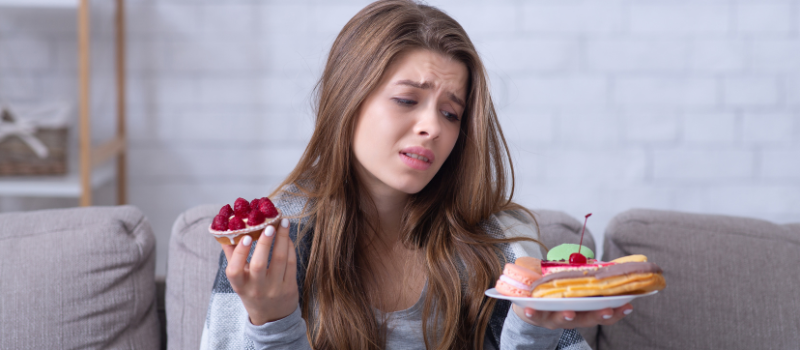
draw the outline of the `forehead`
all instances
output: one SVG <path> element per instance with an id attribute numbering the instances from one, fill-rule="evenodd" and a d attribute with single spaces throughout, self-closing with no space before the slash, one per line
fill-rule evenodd
<path id="1" fill-rule="evenodd" d="M 400 54 L 392 63 L 388 68 L 386 76 L 388 83 L 399 80 L 410 80 L 415 82 L 431 84 L 434 89 L 442 89 L 448 92 L 454 93 L 462 97 L 466 94 L 466 89 L 468 74 L 466 65 L 450 57 L 429 50 L 419 49 Z"/>

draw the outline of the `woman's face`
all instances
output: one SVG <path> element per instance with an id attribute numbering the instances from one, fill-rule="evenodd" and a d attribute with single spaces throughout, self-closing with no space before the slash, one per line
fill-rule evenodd
<path id="1" fill-rule="evenodd" d="M 421 49 L 408 52 L 398 57 L 387 69 L 380 84 L 364 101 L 359 112 L 353 144 L 358 177 L 374 195 L 412 194 L 421 191 L 435 175 L 449 155 L 458 139 L 465 106 L 468 72 L 464 64 L 437 53 Z"/>

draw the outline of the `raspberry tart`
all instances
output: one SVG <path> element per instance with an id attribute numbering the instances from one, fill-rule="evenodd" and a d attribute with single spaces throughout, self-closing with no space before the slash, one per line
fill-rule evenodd
<path id="1" fill-rule="evenodd" d="M 268 197 L 256 198 L 249 202 L 245 199 L 240 197 L 234 202 L 234 206 L 227 204 L 221 208 L 218 214 L 214 218 L 209 228 L 209 232 L 213 234 L 216 240 L 222 244 L 236 245 L 243 236 L 248 235 L 254 240 L 257 240 L 262 230 L 269 225 L 277 223 L 281 216 L 280 212 Z"/>

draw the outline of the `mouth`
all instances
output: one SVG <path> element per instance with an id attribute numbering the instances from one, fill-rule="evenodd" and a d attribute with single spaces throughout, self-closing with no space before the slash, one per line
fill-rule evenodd
<path id="1" fill-rule="evenodd" d="M 399 155 L 401 159 L 405 164 L 413 169 L 423 171 L 428 169 L 432 165 L 435 160 L 434 152 L 423 147 L 414 146 L 412 147 L 408 147 L 400 150 Z"/>
<path id="2" fill-rule="evenodd" d="M 422 161 L 428 163 L 430 163 L 430 160 L 428 158 L 418 154 L 401 152 L 401 154 L 402 154 L 408 157 Z"/>
<path id="3" fill-rule="evenodd" d="M 409 147 L 406 147 L 400 150 L 400 154 L 413 159 L 419 160 L 426 163 L 432 163 L 435 161 L 435 157 L 434 153 L 430 150 L 424 147 L 418 146 L 413 146 Z"/>

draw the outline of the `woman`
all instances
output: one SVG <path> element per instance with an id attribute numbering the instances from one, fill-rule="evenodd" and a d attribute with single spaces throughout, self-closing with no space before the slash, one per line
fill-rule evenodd
<path id="1" fill-rule="evenodd" d="M 483 65 L 467 35 L 456 21 L 434 8 L 402 0 L 386 0 L 370 4 L 347 23 L 335 41 L 317 89 L 318 103 L 315 131 L 299 163 L 273 196 L 286 217 L 278 228 L 269 226 L 255 245 L 247 238 L 235 247 L 225 246 L 203 337 L 204 348 L 240 348 L 398 349 L 547 348 L 570 345 L 588 348 L 576 331 L 562 329 L 616 323 L 632 306 L 589 312 L 543 312 L 520 308 L 484 296 L 484 290 L 493 286 L 505 262 L 522 252 L 520 242 L 535 242 L 536 224 L 531 214 L 512 201 L 506 190 L 506 165 L 513 170 L 492 102 Z M 526 254 L 541 257 L 540 247 L 528 243 Z M 526 237 L 508 234 L 508 227 L 534 233 Z"/>

